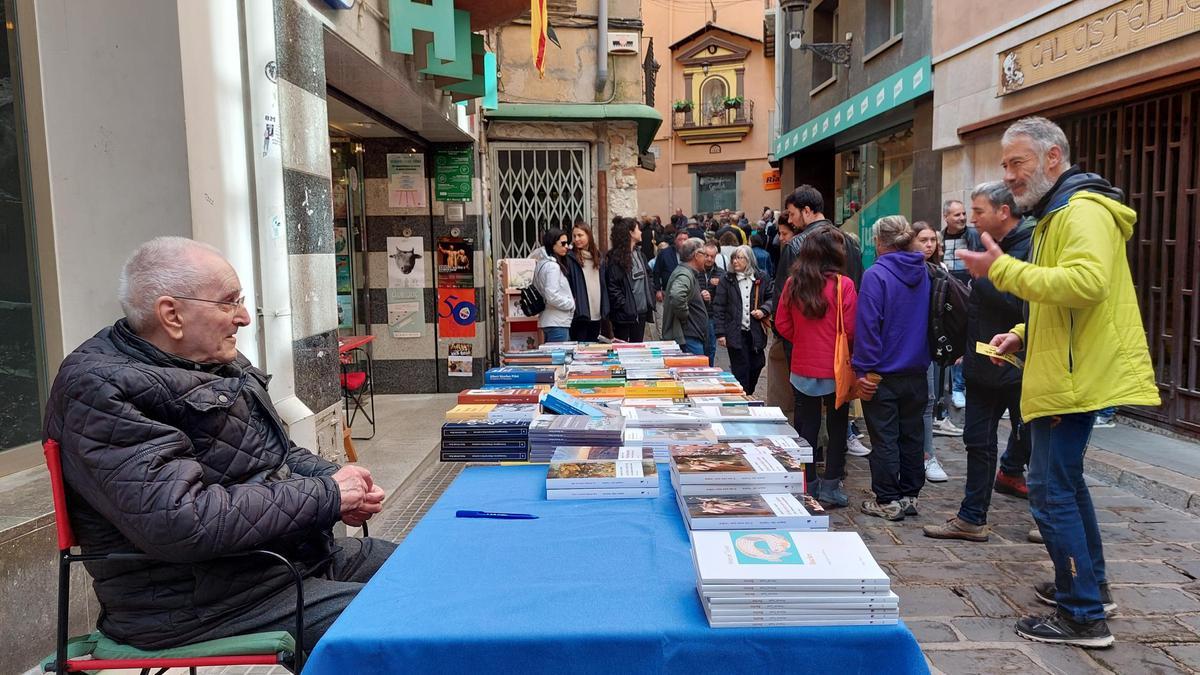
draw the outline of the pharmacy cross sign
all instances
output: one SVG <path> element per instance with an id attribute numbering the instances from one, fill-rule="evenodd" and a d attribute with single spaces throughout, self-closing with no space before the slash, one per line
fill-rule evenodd
<path id="1" fill-rule="evenodd" d="M 925 57 L 839 104 L 815 118 L 784 133 L 774 143 L 774 154 L 777 160 L 820 141 L 832 137 L 876 116 L 932 91 L 933 87 L 931 58 Z"/>

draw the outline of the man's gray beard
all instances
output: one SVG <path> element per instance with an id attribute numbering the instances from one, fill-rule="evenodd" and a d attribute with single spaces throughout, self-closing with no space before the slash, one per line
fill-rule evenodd
<path id="1" fill-rule="evenodd" d="M 1040 161 L 1038 165 L 1031 176 L 1027 180 L 1025 194 L 1019 197 L 1014 194 L 1014 201 L 1018 208 L 1025 212 L 1031 209 L 1054 187 L 1054 182 L 1047 176 Z"/>

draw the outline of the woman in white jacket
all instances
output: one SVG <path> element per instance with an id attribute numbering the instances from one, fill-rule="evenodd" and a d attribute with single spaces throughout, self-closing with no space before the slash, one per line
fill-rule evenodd
<path id="1" fill-rule="evenodd" d="M 569 249 L 569 237 L 563 229 L 551 228 L 543 235 L 542 241 L 546 256 L 538 264 L 535 270 L 534 281 L 535 288 L 543 295 L 546 306 L 539 316 L 538 325 L 542 331 L 545 342 L 568 342 L 575 309 L 574 298 L 569 284 L 565 259 Z"/>

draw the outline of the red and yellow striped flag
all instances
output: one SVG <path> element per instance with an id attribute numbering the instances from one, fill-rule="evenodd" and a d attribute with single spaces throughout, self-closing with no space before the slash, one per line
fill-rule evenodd
<path id="1" fill-rule="evenodd" d="M 547 41 L 548 16 L 546 0 L 531 0 L 531 49 L 535 67 L 539 74 L 539 78 L 544 78 Z"/>

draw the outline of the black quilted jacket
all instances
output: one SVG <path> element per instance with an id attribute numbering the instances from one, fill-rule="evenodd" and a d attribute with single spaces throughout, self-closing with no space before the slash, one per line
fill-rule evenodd
<path id="1" fill-rule="evenodd" d="M 199 639 L 207 624 L 242 612 L 288 585 L 284 567 L 266 565 L 263 558 L 220 559 L 226 555 L 257 548 L 274 550 L 303 565 L 306 574 L 318 573 L 333 551 L 332 525 L 339 520 L 340 494 L 332 475 L 339 467 L 290 442 L 265 390 L 269 378 L 240 355 L 232 365 L 202 365 L 167 354 L 137 336 L 123 319 L 85 342 L 63 362 L 50 392 L 44 434 L 60 442 L 71 521 L 83 552 L 143 551 L 158 560 L 86 563 L 103 610 L 97 626 L 112 638 L 147 650 L 175 646 Z"/>

